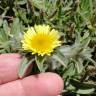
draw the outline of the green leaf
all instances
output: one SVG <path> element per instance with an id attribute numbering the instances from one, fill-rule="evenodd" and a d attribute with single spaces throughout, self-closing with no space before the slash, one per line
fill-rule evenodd
<path id="1" fill-rule="evenodd" d="M 93 82 L 88 83 L 90 82 L 81 82 L 77 80 L 73 79 L 75 80 L 71 79 L 70 81 L 72 81 L 70 83 L 74 86 L 75 86 L 77 90 L 75 90 L 76 93 L 81 94 L 90 94 L 94 92 L 96 87 L 96 84 L 91 83 Z"/>
<path id="2" fill-rule="evenodd" d="M 70 84 L 69 84 L 66 89 L 69 90 L 73 90 L 71 91 L 76 90 L 75 86 L 74 86 Z"/>
<path id="3" fill-rule="evenodd" d="M 8 35 L 8 31 L 9 27 L 8 29 L 8 24 L 6 20 L 4 20 L 3 23 L 3 28 L 6 34 L 7 35 Z"/>
<path id="4" fill-rule="evenodd" d="M 39 9 L 41 9 L 45 10 L 45 0 L 28 0 L 32 2 L 30 3 L 34 3 L 32 4 Z"/>
<path id="5" fill-rule="evenodd" d="M 95 88 L 90 88 L 92 89 L 78 89 L 76 92 L 76 93 L 81 94 L 92 94 L 95 90 Z"/>
<path id="6" fill-rule="evenodd" d="M 20 0 L 22 1 L 14 2 L 15 3 L 19 5 L 23 5 L 27 3 L 27 0 Z"/>
<path id="7" fill-rule="evenodd" d="M 20 23 L 18 18 L 15 18 L 13 22 L 11 30 L 13 34 L 15 37 L 19 35 L 21 30 L 20 29 Z"/>
<path id="8" fill-rule="evenodd" d="M 75 65 L 77 69 L 77 72 L 80 74 L 83 70 L 84 66 L 83 65 L 83 60 L 81 58 L 77 58 L 79 59 L 77 60 Z"/>
<path id="9" fill-rule="evenodd" d="M 81 47 L 86 48 L 88 45 L 90 41 L 90 40 L 89 36 L 88 38 L 85 38 L 81 43 Z"/>
<path id="10" fill-rule="evenodd" d="M 71 64 L 67 67 L 68 68 L 64 70 L 63 78 L 64 76 L 64 78 L 68 76 L 74 76 L 76 72 L 76 71 L 75 67 L 73 63 L 69 63 Z"/>
<path id="11" fill-rule="evenodd" d="M 27 17 L 26 14 L 26 10 L 22 9 L 23 10 L 19 10 L 18 13 L 20 17 L 24 22 L 24 23 L 28 23 L 29 22 Z"/>
<path id="12" fill-rule="evenodd" d="M 29 60 L 25 57 L 24 57 L 21 63 L 21 66 L 18 74 L 21 79 L 25 74 L 28 68 L 32 63 L 32 62 L 34 59 Z"/>
<path id="13" fill-rule="evenodd" d="M 57 55 L 54 55 L 51 57 L 63 65 L 66 66 L 61 58 Z"/>
<path id="14" fill-rule="evenodd" d="M 1 17 L 0 19 L 0 27 L 1 27 L 3 23 L 3 19 Z"/>
<path id="15" fill-rule="evenodd" d="M 35 56 L 36 63 L 38 67 L 38 68 L 40 71 L 41 72 L 45 71 L 44 70 L 44 66 L 43 66 L 45 59 L 44 57 L 39 56 Z"/>

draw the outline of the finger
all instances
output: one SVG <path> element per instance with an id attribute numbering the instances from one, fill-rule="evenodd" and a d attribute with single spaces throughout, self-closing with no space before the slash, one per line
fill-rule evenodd
<path id="1" fill-rule="evenodd" d="M 19 54 L 15 54 L 14 52 L 13 54 L 9 53 L 11 54 L 4 54 L 0 55 L 0 84 L 8 82 L 14 80 L 18 79 L 18 72 L 20 64 L 21 59 Z"/>
<path id="2" fill-rule="evenodd" d="M 28 77 L 24 78 L 25 79 L 15 81 L 2 85 L 1 84 L 0 91 L 0 96 L 56 96 L 60 94 L 63 88 L 63 82 L 61 78 L 56 74 L 54 73 L 41 73 L 41 74 Z"/>

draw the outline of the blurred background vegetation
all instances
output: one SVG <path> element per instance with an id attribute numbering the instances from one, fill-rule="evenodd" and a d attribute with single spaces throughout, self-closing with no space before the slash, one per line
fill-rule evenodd
<path id="1" fill-rule="evenodd" d="M 64 96 L 96 96 L 96 0 L 0 0 L 0 53 L 11 53 L 15 52 L 18 53 L 22 52 L 21 45 L 21 43 L 20 43 L 23 33 L 29 26 L 33 26 L 35 24 L 47 24 L 60 31 L 62 43 L 63 43 L 61 47 L 57 50 L 56 50 L 55 54 L 48 58 L 47 62 L 49 65 L 48 71 L 52 71 L 58 73 L 64 80 L 64 87 L 65 87 L 61 95 Z"/>

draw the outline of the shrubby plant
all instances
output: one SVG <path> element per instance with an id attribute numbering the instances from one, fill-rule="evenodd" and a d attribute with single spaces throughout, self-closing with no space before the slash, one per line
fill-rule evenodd
<path id="1" fill-rule="evenodd" d="M 0 52 L 1 54 L 6 53 L 11 53 L 15 52 L 16 53 L 20 53 L 23 57 L 21 64 L 21 67 L 19 73 L 20 78 L 22 78 L 29 65 L 33 63 L 34 61 L 34 64 L 32 72 L 34 73 L 50 71 L 58 73 L 64 80 L 64 89 L 62 93 L 62 96 L 95 96 L 96 94 L 96 0 L 0 0 Z M 58 33 L 51 34 L 52 37 L 53 35 L 57 36 L 56 39 L 60 34 L 60 38 L 58 38 L 57 42 L 59 41 L 61 42 L 55 44 L 54 51 L 50 49 L 50 50 L 45 52 L 43 49 L 42 53 L 39 49 L 39 51 L 35 50 L 34 52 L 37 53 L 44 54 L 40 56 L 36 54 L 32 55 L 30 51 L 25 51 L 24 49 L 27 45 L 22 48 L 22 44 L 21 42 L 23 39 L 24 35 L 28 30 L 28 29 L 32 28 L 37 25 L 38 26 L 43 26 L 46 29 L 44 26 L 50 26 L 50 30 L 54 29 L 54 30 L 58 31 L 59 35 L 55 35 Z M 26 44 L 27 40 L 26 40 L 22 43 Z M 37 30 L 44 30 L 40 27 L 41 28 Z M 58 45 L 57 49 L 55 47 Z M 48 55 L 51 51 L 52 53 Z M 45 53 L 48 53 L 47 56 Z M 30 34 L 29 37 L 27 38 L 30 38 Z"/>

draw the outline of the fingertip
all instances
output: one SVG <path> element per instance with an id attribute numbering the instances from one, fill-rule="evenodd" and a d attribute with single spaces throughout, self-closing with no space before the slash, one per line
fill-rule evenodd
<path id="1" fill-rule="evenodd" d="M 59 95 L 62 91 L 64 86 L 62 85 L 64 85 L 63 82 L 62 78 L 58 75 L 59 74 L 49 72 L 47 73 L 42 73 L 41 76 L 44 75 L 44 77 L 40 79 L 44 79 L 45 79 L 45 83 L 47 89 L 49 89 L 49 94 L 45 96 L 55 96 Z M 47 78 L 47 81 L 46 79 Z M 43 81 L 44 80 L 42 80 L 42 81 Z"/>
<path id="2" fill-rule="evenodd" d="M 33 96 L 31 95 L 38 96 L 56 96 L 60 94 L 63 88 L 63 81 L 60 76 L 54 73 L 47 72 L 49 73 L 42 73 L 37 75 L 31 76 L 26 78 L 21 81 L 23 87 L 26 92 L 26 96 Z"/>

